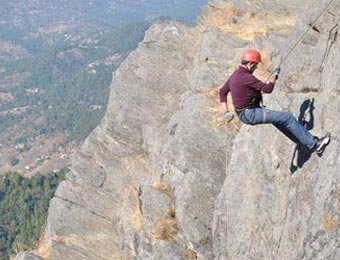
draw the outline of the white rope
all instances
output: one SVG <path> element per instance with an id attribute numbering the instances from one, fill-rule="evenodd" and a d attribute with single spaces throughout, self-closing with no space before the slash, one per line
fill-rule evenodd
<path id="1" fill-rule="evenodd" d="M 290 49 L 284 57 L 285 58 L 282 58 L 279 64 L 276 68 L 279 68 L 287 59 L 295 49 L 302 41 L 305 37 L 308 32 L 314 27 L 317 22 L 323 15 L 328 9 L 330 6 L 335 0 L 331 0 L 325 7 L 317 17 L 308 27 L 301 35 L 298 40 Z M 271 77 L 272 75 L 268 78 L 267 82 Z M 271 74 L 274 72 L 274 71 L 271 73 Z"/>

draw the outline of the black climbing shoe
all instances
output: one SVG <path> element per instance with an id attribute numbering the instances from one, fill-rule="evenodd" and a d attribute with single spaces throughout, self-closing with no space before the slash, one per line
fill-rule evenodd
<path id="1" fill-rule="evenodd" d="M 318 154 L 322 154 L 326 146 L 330 143 L 331 137 L 330 133 L 327 133 L 326 135 L 319 139 L 317 141 L 315 145 L 314 151 L 318 152 L 316 153 Z"/>

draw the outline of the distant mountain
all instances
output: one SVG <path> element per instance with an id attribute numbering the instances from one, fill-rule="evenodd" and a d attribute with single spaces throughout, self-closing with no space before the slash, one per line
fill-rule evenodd
<path id="1" fill-rule="evenodd" d="M 59 40 L 77 41 L 86 35 L 96 33 L 105 33 L 121 27 L 129 23 L 134 22 L 149 21 L 161 17 L 166 17 L 180 21 L 189 24 L 194 24 L 197 16 L 200 14 L 201 8 L 208 0 L 166 0 L 162 1 L 150 0 L 97 0 L 93 1 L 73 0 L 61 0 L 57 1 L 49 0 L 40 0 L 32 1 L 16 0 L 14 1 L 7 1 L 1 4 L 0 17 L 0 52 L 1 50 L 1 41 L 9 41 L 13 44 L 18 44 L 31 52 L 36 52 L 41 50 L 42 43 L 53 44 Z"/>
<path id="2" fill-rule="evenodd" d="M 26 31 L 31 33 L 30 37 L 34 37 L 37 32 L 46 35 L 57 33 L 82 33 L 93 30 L 107 30 L 119 27 L 128 23 L 136 21 L 149 20 L 156 17 L 165 16 L 187 23 L 193 23 L 200 12 L 200 7 L 208 1 L 206 0 L 165 0 L 161 1 L 155 0 L 90 0 L 86 1 L 80 0 L 61 0 L 57 1 L 49 0 L 43 0 L 31 1 L 18 0 L 14 1 L 3 2 L 0 12 L 1 33 L 5 32 L 10 28 L 19 32 Z"/>

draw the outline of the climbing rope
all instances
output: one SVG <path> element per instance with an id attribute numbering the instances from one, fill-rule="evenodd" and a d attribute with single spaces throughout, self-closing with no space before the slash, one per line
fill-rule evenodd
<path id="1" fill-rule="evenodd" d="M 315 25 L 317 22 L 323 15 L 328 9 L 330 6 L 335 0 L 330 0 L 330 1 L 316 18 L 301 35 L 294 45 L 293 45 L 287 53 L 281 60 L 278 66 L 276 67 L 278 68 L 282 65 L 296 48 L 302 41 L 310 30 L 311 29 L 315 27 Z M 268 81 L 270 79 L 269 77 Z"/>
<path id="2" fill-rule="evenodd" d="M 303 40 L 307 34 L 310 30 L 310 29 L 315 28 L 315 25 L 318 21 L 324 14 L 335 0 L 330 0 L 328 3 L 322 10 L 312 23 L 310 23 L 306 30 L 303 32 L 295 43 L 289 50 L 283 58 L 281 58 L 280 62 L 270 74 L 270 75 L 265 82 L 268 83 L 271 78 L 272 78 L 274 71 L 282 65 L 288 58 L 291 54 Z M 261 104 L 264 106 L 264 103 Z"/>

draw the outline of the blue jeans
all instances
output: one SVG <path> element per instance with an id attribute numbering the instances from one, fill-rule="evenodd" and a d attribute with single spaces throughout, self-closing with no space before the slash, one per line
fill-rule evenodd
<path id="1" fill-rule="evenodd" d="M 253 108 L 251 109 L 247 109 L 242 112 L 238 114 L 240 120 L 244 123 L 248 125 L 267 124 L 272 124 L 290 139 L 297 144 L 301 144 L 312 150 L 316 143 L 316 138 L 307 131 L 295 118 L 291 113 L 271 110 L 266 109 L 262 108 Z"/>

